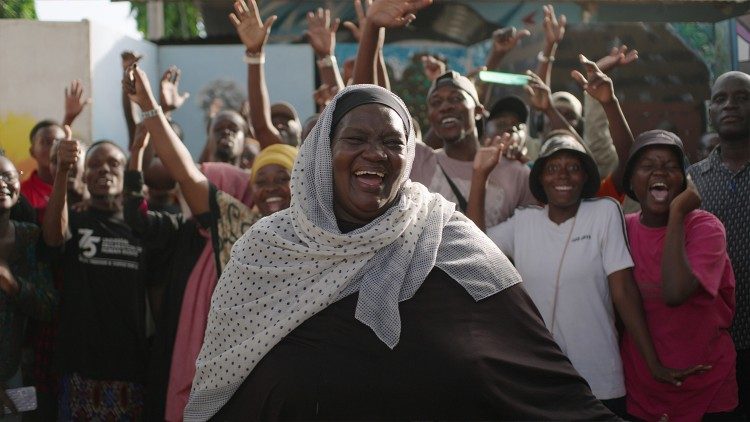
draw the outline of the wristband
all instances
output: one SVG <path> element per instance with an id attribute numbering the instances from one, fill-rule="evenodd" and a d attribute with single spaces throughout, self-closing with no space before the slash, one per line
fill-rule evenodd
<path id="1" fill-rule="evenodd" d="M 537 60 L 542 63 L 553 62 L 555 61 L 555 57 L 551 55 L 549 56 L 545 56 L 542 51 L 540 51 L 537 56 Z"/>
<path id="2" fill-rule="evenodd" d="M 333 67 L 337 66 L 337 64 L 336 57 L 332 55 L 328 55 L 326 56 L 321 58 L 316 61 L 317 65 L 320 67 Z"/>
<path id="3" fill-rule="evenodd" d="M 265 56 L 263 51 L 255 53 L 250 52 L 246 52 L 245 56 L 243 56 L 243 61 L 248 64 L 253 64 L 257 65 L 264 64 L 265 62 Z"/>
<path id="4" fill-rule="evenodd" d="M 141 116 L 142 120 L 153 117 L 158 116 L 163 114 L 162 112 L 162 108 L 161 106 L 157 106 L 151 110 L 147 111 L 141 113 Z"/>

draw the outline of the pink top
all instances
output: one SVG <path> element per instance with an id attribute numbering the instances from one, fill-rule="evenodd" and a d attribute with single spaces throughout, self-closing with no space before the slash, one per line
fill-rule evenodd
<path id="1" fill-rule="evenodd" d="M 657 420 L 666 414 L 671 421 L 699 421 L 705 413 L 732 411 L 739 404 L 735 370 L 735 349 L 728 331 L 735 311 L 735 281 L 730 261 L 726 251 L 726 233 L 723 225 L 713 214 L 697 209 L 685 217 L 685 233 L 686 251 L 690 266 L 700 285 L 690 298 L 680 306 L 668 307 L 662 299 L 661 263 L 667 227 L 649 228 L 640 223 L 640 212 L 625 216 L 632 257 L 635 263 L 634 276 L 641 294 L 647 322 L 659 359 L 664 366 L 677 369 L 683 369 L 703 364 L 711 365 L 712 369 L 702 374 L 688 377 L 680 387 L 656 381 L 651 375 L 632 338 L 626 331 L 621 346 L 621 350 L 627 393 L 627 412 L 646 421 Z"/>

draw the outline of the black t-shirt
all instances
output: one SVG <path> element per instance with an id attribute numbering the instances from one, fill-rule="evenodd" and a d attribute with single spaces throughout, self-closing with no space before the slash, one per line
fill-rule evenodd
<path id="1" fill-rule="evenodd" d="M 140 242 L 124 222 L 121 215 L 91 209 L 81 213 L 69 211 L 69 229 L 72 236 L 65 244 L 62 254 L 64 270 L 64 286 L 61 300 L 58 363 L 62 374 L 69 374 L 75 372 L 92 379 L 143 382 L 147 363 L 147 350 L 145 321 L 146 293 L 144 252 Z"/>

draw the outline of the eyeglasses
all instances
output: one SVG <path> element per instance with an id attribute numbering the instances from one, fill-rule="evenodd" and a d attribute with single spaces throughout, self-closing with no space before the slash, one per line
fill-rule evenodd
<path id="1" fill-rule="evenodd" d="M 18 172 L 10 172 L 0 173 L 0 181 L 2 181 L 7 184 L 11 184 L 17 182 L 23 174 L 22 170 Z"/>

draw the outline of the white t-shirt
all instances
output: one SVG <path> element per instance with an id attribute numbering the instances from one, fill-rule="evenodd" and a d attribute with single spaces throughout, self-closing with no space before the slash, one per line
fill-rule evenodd
<path id="1" fill-rule="evenodd" d="M 601 400 L 625 396 L 622 364 L 619 351 L 614 311 L 607 276 L 615 272 L 634 266 L 628 247 L 623 215 L 619 204 L 610 198 L 582 200 L 576 216 L 559 225 L 549 220 L 547 207 L 531 207 L 517 210 L 510 219 L 488 230 L 487 234 L 514 263 L 522 277 L 524 286 L 537 307 L 558 345 L 571 361 L 574 367 L 589 384 L 595 396 Z M 553 316 L 557 275 L 561 260 L 557 305 Z"/>

